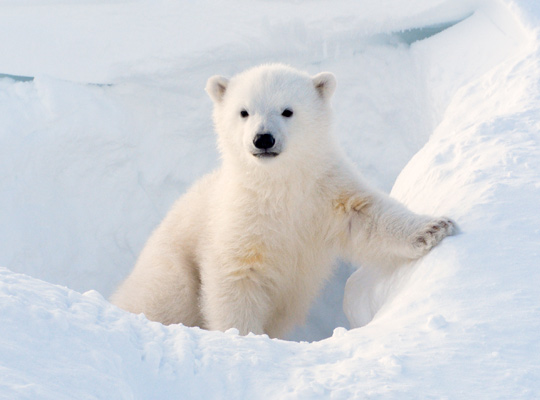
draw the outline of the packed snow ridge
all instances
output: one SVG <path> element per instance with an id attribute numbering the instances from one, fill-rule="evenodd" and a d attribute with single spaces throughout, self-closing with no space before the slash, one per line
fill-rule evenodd
<path id="1" fill-rule="evenodd" d="M 0 41 L 0 192 L 0 317 L 0 397 L 21 399 L 288 398 L 538 398 L 540 394 L 540 312 L 538 254 L 540 246 L 540 137 L 540 50 L 540 6 L 524 0 L 415 0 L 411 2 L 332 2 L 244 2 L 242 14 L 206 0 L 195 3 L 144 0 L 109 2 L 91 0 L 74 3 L 2 0 L 0 10 L 0 24 L 11 39 Z M 211 121 L 211 105 L 203 90 L 207 78 L 213 74 L 231 75 L 253 65 L 272 61 L 286 62 L 312 73 L 331 70 L 339 80 L 333 103 L 336 132 L 343 147 L 368 180 L 418 213 L 449 216 L 458 221 L 462 234 L 447 239 L 419 262 L 391 271 L 379 272 L 342 264 L 313 307 L 308 321 L 285 341 L 255 335 L 241 336 L 235 331 L 211 332 L 179 325 L 164 326 L 113 307 L 106 299 L 130 270 L 147 237 L 179 195 L 219 163 Z"/>

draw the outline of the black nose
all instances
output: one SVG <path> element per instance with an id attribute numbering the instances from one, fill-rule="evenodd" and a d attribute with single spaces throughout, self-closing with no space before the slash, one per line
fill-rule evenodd
<path id="1" fill-rule="evenodd" d="M 253 143 L 256 148 L 265 150 L 269 149 L 273 147 L 275 143 L 275 140 L 272 134 L 266 133 L 262 134 L 257 134 L 254 139 Z"/>

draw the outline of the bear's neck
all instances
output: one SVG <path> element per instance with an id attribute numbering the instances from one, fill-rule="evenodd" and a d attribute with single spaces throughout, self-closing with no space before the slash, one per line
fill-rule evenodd
<path id="1" fill-rule="evenodd" d="M 289 197 L 299 195 L 307 195 L 317 190 L 317 186 L 323 176 L 328 175 L 328 170 L 335 166 L 336 158 L 332 151 L 327 151 L 322 154 L 314 155 L 310 159 L 294 161 L 277 159 L 262 163 L 247 162 L 232 158 L 223 157 L 222 171 L 229 181 L 228 185 L 232 185 L 251 193 L 254 199 L 264 199 L 278 203 Z"/>

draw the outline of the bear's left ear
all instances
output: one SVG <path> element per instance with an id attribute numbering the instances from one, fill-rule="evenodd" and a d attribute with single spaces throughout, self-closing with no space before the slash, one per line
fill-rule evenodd
<path id="1" fill-rule="evenodd" d="M 213 101 L 216 103 L 220 103 L 223 99 L 225 93 L 229 82 L 229 81 L 226 77 L 216 75 L 209 78 L 207 82 L 205 90 Z"/>
<path id="2" fill-rule="evenodd" d="M 335 77 L 333 73 L 327 72 L 323 72 L 316 75 L 312 78 L 313 83 L 319 94 L 323 99 L 328 99 L 331 97 L 335 90 L 337 82 Z"/>

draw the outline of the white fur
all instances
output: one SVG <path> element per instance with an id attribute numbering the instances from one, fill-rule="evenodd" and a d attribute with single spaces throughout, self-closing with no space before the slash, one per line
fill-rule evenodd
<path id="1" fill-rule="evenodd" d="M 454 229 L 454 223 L 445 217 L 435 219 L 414 214 L 387 196 L 372 189 L 363 182 L 337 146 L 330 133 L 331 116 L 330 99 L 337 83 L 332 73 L 321 73 L 314 77 L 282 65 L 265 65 L 244 72 L 230 79 L 216 76 L 209 79 L 206 90 L 214 102 L 214 118 L 223 164 L 218 170 L 200 180 L 191 190 L 177 201 L 167 216 L 150 238 L 132 273 L 111 298 L 119 306 L 165 324 L 178 323 L 215 330 L 237 329 L 242 333 L 266 333 L 273 337 L 281 336 L 296 323 L 302 322 L 312 300 L 330 273 L 335 259 L 340 256 L 356 262 L 381 267 L 392 266 L 421 257 Z M 262 131 L 274 135 L 279 155 L 272 158 L 255 158 L 254 136 Z M 286 107 L 294 112 L 288 119 L 281 114 Z M 242 109 L 248 113 L 247 118 L 240 115 Z"/>

